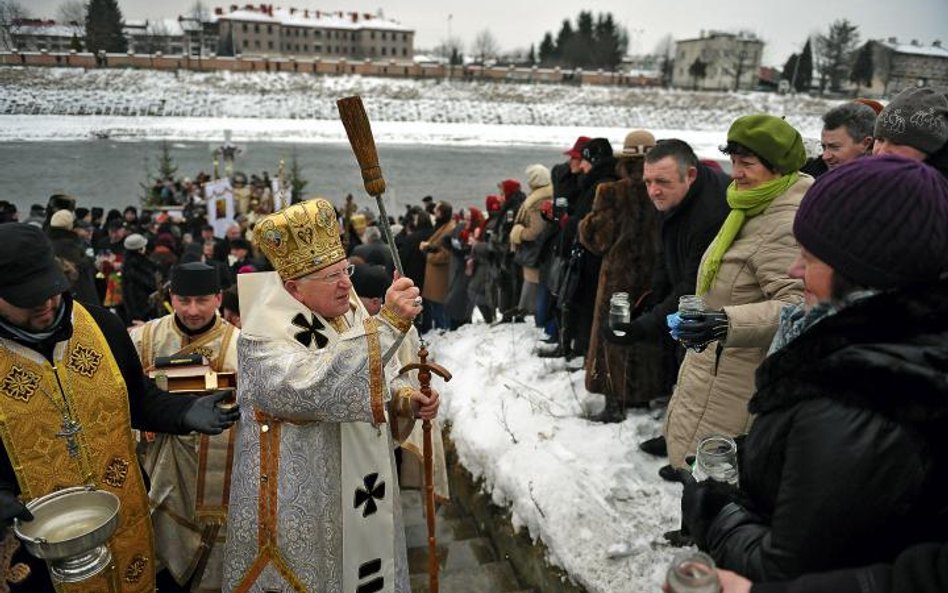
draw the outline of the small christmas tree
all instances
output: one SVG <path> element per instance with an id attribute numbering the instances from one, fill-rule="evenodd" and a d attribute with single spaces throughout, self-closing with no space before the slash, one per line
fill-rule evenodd
<path id="1" fill-rule="evenodd" d="M 294 148 L 290 170 L 291 203 L 297 203 L 303 200 L 303 190 L 309 181 L 302 178 L 296 150 Z"/>

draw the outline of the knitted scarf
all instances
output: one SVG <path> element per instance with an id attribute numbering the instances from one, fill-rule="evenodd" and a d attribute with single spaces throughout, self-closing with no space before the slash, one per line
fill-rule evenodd
<path id="1" fill-rule="evenodd" d="M 783 194 L 798 180 L 799 175 L 796 171 L 779 177 L 748 190 L 738 190 L 734 181 L 727 188 L 726 197 L 731 210 L 711 245 L 708 254 L 702 263 L 698 276 L 697 294 L 702 295 L 709 291 L 719 270 L 723 256 L 730 247 L 747 219 L 755 216 L 765 211 L 776 197 Z"/>

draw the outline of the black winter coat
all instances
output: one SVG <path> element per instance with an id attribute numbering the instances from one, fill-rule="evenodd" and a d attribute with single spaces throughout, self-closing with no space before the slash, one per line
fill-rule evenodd
<path id="1" fill-rule="evenodd" d="M 948 531 L 948 282 L 948 277 L 934 284 L 879 294 L 856 303 L 818 322 L 762 363 L 757 372 L 757 391 L 748 405 L 751 412 L 758 415 L 742 448 L 740 463 L 741 490 L 749 497 L 749 504 L 727 504 L 712 522 L 707 539 L 712 556 L 724 568 L 734 570 L 755 581 L 783 580 L 811 572 L 889 562 L 910 545 L 928 541 L 943 541 Z"/>
<path id="2" fill-rule="evenodd" d="M 140 253 L 130 251 L 125 254 L 122 266 L 122 301 L 126 318 L 126 322 L 130 324 L 134 320 L 148 321 L 155 315 L 148 302 L 149 295 L 157 289 L 156 273 L 158 269 L 155 263 Z"/>
<path id="3" fill-rule="evenodd" d="M 713 240 L 728 214 L 730 209 L 726 201 L 726 189 L 730 179 L 725 174 L 699 163 L 697 178 L 678 207 L 663 216 L 661 230 L 662 257 L 656 267 L 652 282 L 653 295 L 658 302 L 645 313 L 634 320 L 642 335 L 656 338 L 666 335 L 666 316 L 678 310 L 678 300 L 680 296 L 695 293 L 698 269 L 703 254 Z"/>

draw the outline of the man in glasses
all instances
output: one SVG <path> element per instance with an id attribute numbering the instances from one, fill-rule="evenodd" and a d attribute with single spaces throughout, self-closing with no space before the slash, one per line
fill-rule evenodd
<path id="1" fill-rule="evenodd" d="M 265 217 L 256 224 L 253 238 L 277 272 L 240 275 L 238 280 L 242 309 L 242 329 L 238 344 L 239 373 L 238 398 L 244 411 L 234 453 L 223 590 L 379 591 L 409 593 L 407 557 L 394 464 L 392 433 L 409 435 L 414 418 L 435 418 L 439 404 L 436 392 L 429 399 L 398 374 L 397 352 L 421 307 L 419 290 L 409 278 L 396 278 L 385 293 L 384 303 L 377 315 L 369 315 L 349 280 L 353 269 L 346 258 L 333 206 L 325 199 L 313 199 Z"/>

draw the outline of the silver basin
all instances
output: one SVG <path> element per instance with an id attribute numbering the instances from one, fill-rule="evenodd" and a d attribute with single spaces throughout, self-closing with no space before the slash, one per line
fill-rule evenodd
<path id="1" fill-rule="evenodd" d="M 35 518 L 31 521 L 14 520 L 14 530 L 31 555 L 47 560 L 54 579 L 67 582 L 77 582 L 95 575 L 111 562 L 111 554 L 105 544 L 118 526 L 120 501 L 116 495 L 103 490 L 80 486 L 56 491 L 31 501 L 26 505 Z"/>

